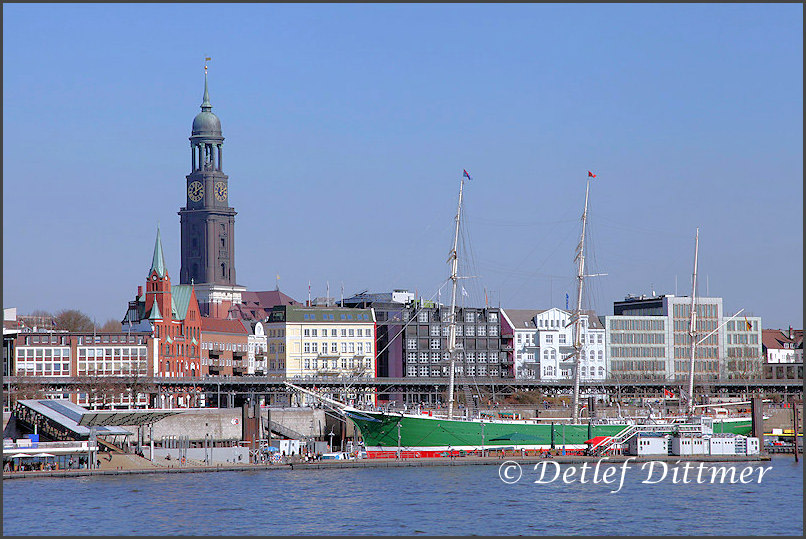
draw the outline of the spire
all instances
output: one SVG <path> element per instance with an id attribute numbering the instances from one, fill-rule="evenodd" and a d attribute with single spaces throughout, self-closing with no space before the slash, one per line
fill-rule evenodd
<path id="1" fill-rule="evenodd" d="M 207 71 L 207 67 L 205 64 L 205 82 L 204 89 L 203 102 L 201 106 L 202 111 L 210 112 L 212 107 L 211 106 L 209 98 L 208 87 Z"/>
<path id="2" fill-rule="evenodd" d="M 160 229 L 158 227 L 153 256 L 151 269 L 149 273 L 156 271 L 159 277 L 163 277 L 166 275 L 166 271 L 161 240 Z"/>

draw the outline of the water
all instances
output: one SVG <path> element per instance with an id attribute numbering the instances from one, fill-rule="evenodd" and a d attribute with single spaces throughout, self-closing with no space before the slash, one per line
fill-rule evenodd
<path id="1" fill-rule="evenodd" d="M 648 474 L 637 467 L 627 471 L 621 492 L 611 494 L 618 486 L 620 467 L 610 485 L 555 482 L 541 485 L 532 483 L 540 476 L 530 465 L 524 465 L 520 482 L 508 485 L 500 481 L 498 465 L 324 470 L 289 470 L 26 479 L 3 481 L 3 535 L 382 535 L 746 535 L 803 535 L 803 467 L 789 455 L 751 466 L 772 466 L 760 484 L 673 484 L 670 477 L 656 485 L 641 484 Z M 751 463 L 732 463 L 740 470 Z"/>

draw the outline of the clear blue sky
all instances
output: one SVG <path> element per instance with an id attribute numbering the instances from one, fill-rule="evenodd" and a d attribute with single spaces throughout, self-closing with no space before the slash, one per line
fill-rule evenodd
<path id="1" fill-rule="evenodd" d="M 764 327 L 803 326 L 803 8 L 801 4 L 495 5 L 39 5 L 3 5 L 3 304 L 23 312 L 79 308 L 101 321 L 121 318 L 149 269 L 157 225 L 161 228 L 169 274 L 179 282 L 179 208 L 185 204 L 191 122 L 202 100 L 204 56 L 209 56 L 210 97 L 226 136 L 223 161 L 236 218 L 237 282 L 253 290 L 273 290 L 279 273 L 281 290 L 299 300 L 324 294 L 327 280 L 334 297 L 366 289 L 375 292 L 405 287 L 429 298 L 445 280 L 459 180 L 464 167 L 474 176 L 466 190 L 466 259 L 463 264 L 470 304 L 483 304 L 485 288 L 490 302 L 513 308 L 565 307 L 565 293 L 575 298 L 573 252 L 578 239 L 587 170 L 598 174 L 591 187 L 589 271 L 608 274 L 591 279 L 587 305 L 606 315 L 625 294 L 690 293 L 695 227 L 700 227 L 699 293 L 723 297 L 726 309 L 762 316 Z"/>

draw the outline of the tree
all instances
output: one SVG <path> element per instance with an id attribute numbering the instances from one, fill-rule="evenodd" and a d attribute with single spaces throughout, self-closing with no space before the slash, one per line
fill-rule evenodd
<path id="1" fill-rule="evenodd" d="M 120 332 L 122 326 L 120 321 L 113 319 L 109 319 L 102 325 L 96 329 L 100 332 Z"/>
<path id="2" fill-rule="evenodd" d="M 87 315 L 75 309 L 60 310 L 55 317 L 55 321 L 57 329 L 66 330 L 72 332 L 78 332 L 93 331 L 95 326 L 91 318 Z"/>

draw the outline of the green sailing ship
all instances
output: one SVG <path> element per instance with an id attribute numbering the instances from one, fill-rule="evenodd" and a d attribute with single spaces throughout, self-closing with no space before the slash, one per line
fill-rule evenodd
<path id="1" fill-rule="evenodd" d="M 651 425 L 645 425 L 647 418 L 590 420 L 584 424 L 579 417 L 580 373 L 578 367 L 582 343 L 581 309 L 585 266 L 584 248 L 590 178 L 594 176 L 589 171 L 582 217 L 582 236 L 576 250 L 577 276 L 577 303 L 571 322 L 575 324 L 573 353 L 565 359 L 564 365 L 572 368 L 574 376 L 572 414 L 571 423 L 564 419 L 512 419 L 497 413 L 475 418 L 454 417 L 455 360 L 459 349 L 456 343 L 456 302 L 458 262 L 458 240 L 464 181 L 469 175 L 464 171 L 460 185 L 454 242 L 448 260 L 451 265 L 452 294 L 449 315 L 448 349 L 450 358 L 447 417 L 438 417 L 431 412 L 420 414 L 361 410 L 286 382 L 288 387 L 313 396 L 351 420 L 359 430 L 368 458 L 404 458 L 437 457 L 470 453 L 481 454 L 488 450 L 562 451 L 568 454 L 579 454 L 609 447 L 614 449 L 635 432 L 643 429 L 673 434 L 677 432 L 727 433 L 749 435 L 752 427 L 750 418 L 711 418 L 694 415 L 693 396 L 693 359 L 691 363 L 686 415 L 676 417 L 653 419 Z M 692 309 L 689 331 L 692 345 L 691 358 L 695 357 L 695 303 L 697 260 L 697 244 L 695 244 Z"/>

